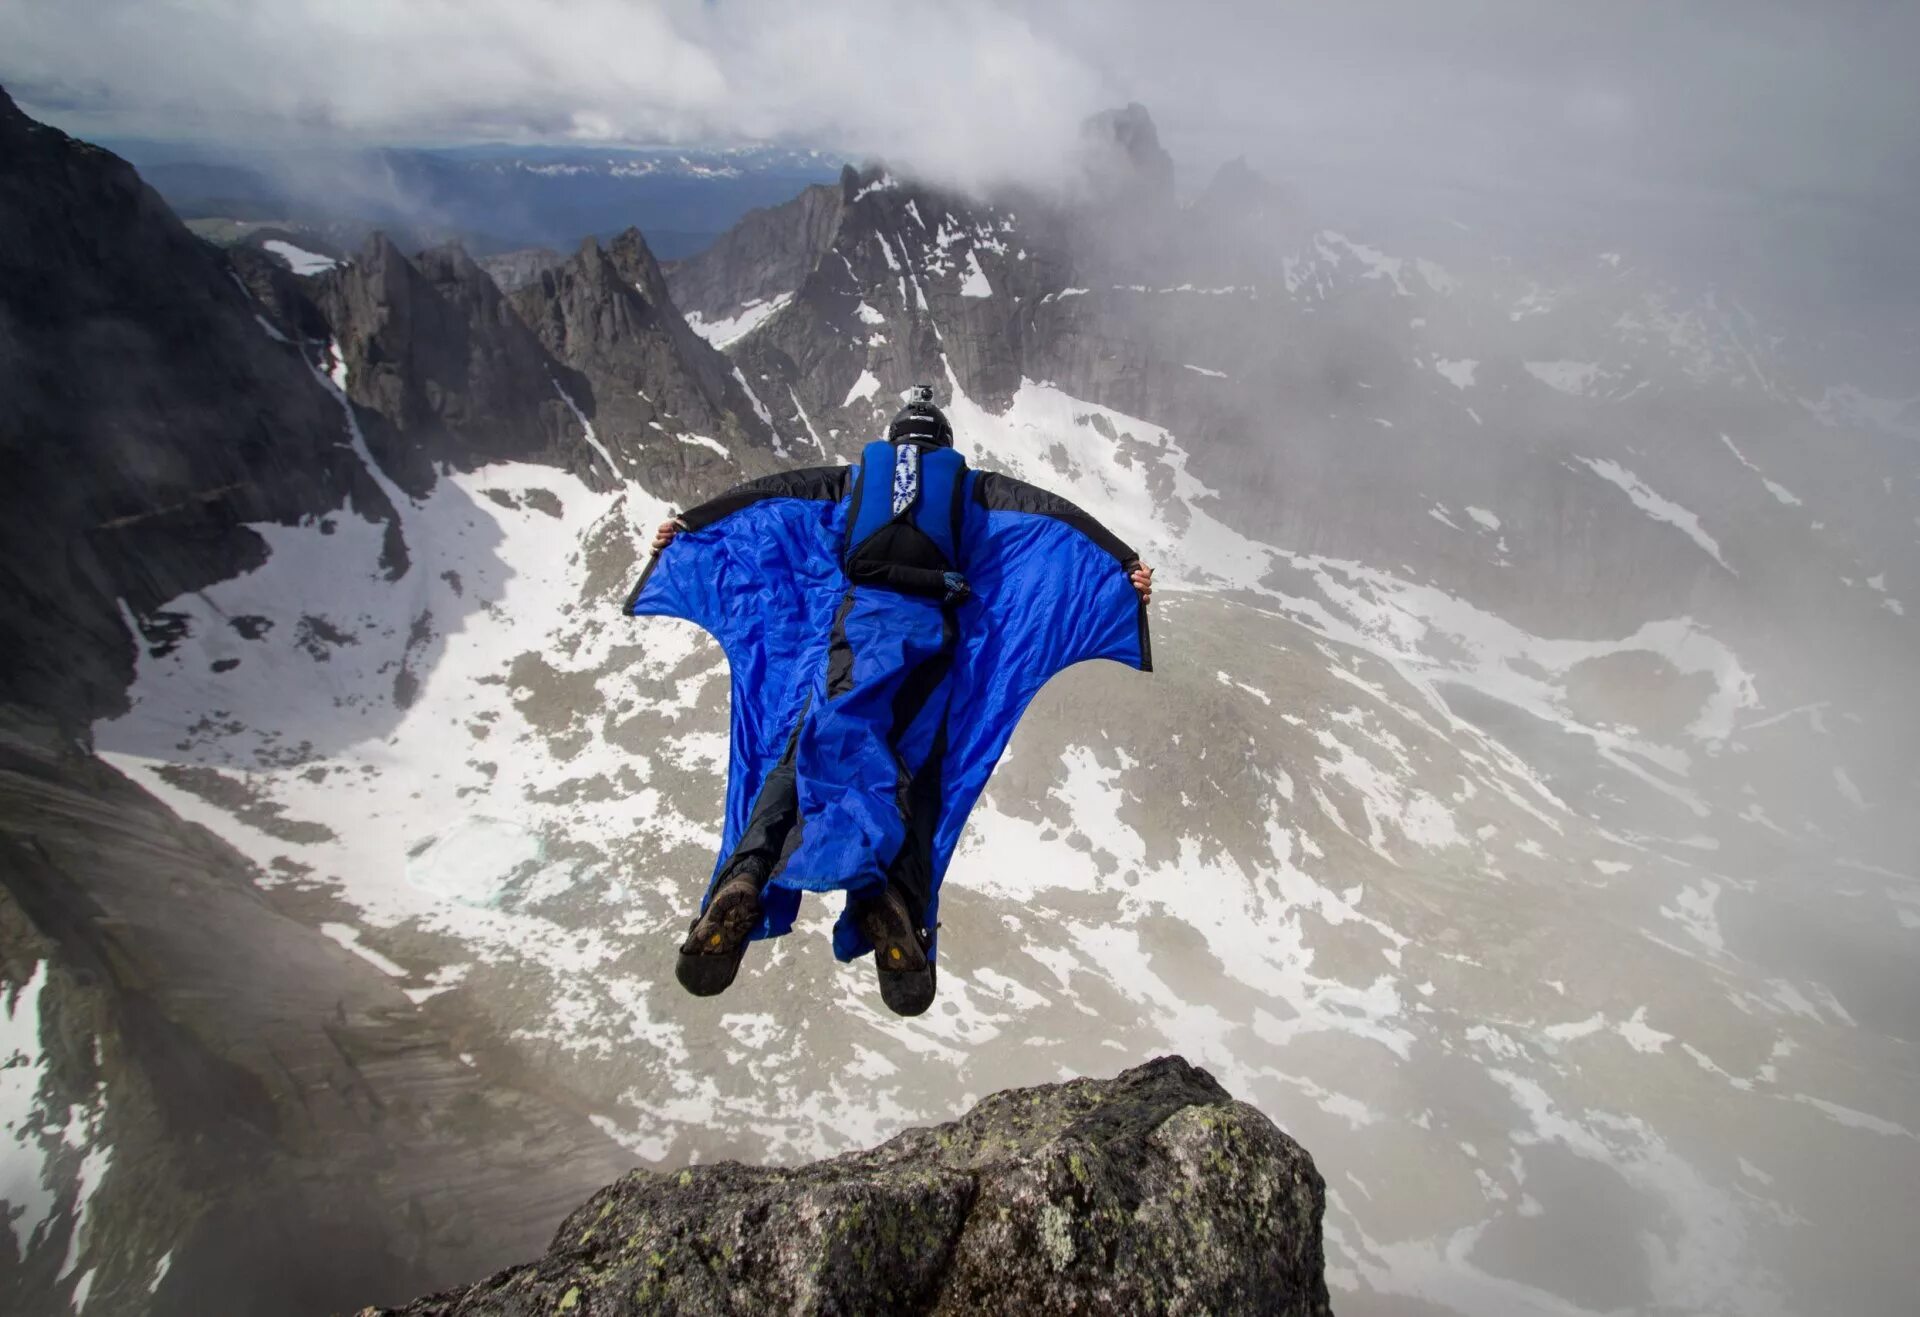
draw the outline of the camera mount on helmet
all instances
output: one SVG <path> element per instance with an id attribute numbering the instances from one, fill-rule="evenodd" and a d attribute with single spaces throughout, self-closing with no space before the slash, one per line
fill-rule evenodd
<path id="1" fill-rule="evenodd" d="M 916 384 L 905 393 L 905 404 L 892 420 L 888 432 L 888 439 L 894 443 L 911 443 L 929 447 L 951 448 L 953 442 L 951 425 L 933 401 L 933 388 L 927 384 Z"/>

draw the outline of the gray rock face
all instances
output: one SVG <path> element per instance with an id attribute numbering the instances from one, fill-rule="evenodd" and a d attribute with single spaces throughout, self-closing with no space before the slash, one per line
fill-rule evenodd
<path id="1" fill-rule="evenodd" d="M 1108 1080 L 1083 1080 L 996 1093 L 955 1123 L 908 1131 L 872 1150 L 788 1170 L 727 1162 L 670 1173 L 634 1171 L 596 1195 L 563 1223 L 546 1258 L 393 1311 L 406 1317 L 465 1315 L 796 1312 L 1247 1313 L 1328 1314 L 1321 1235 L 1325 1187 L 1308 1154 L 1253 1107 L 1234 1100 L 1210 1075 L 1177 1057 L 1164 1057 Z"/>
<path id="2" fill-rule="evenodd" d="M 794 290 L 831 246 L 849 195 L 854 172 L 848 168 L 839 183 L 814 185 L 783 205 L 752 210 L 704 251 L 671 266 L 665 273 L 675 301 L 683 312 L 716 319 L 732 314 L 734 308 L 753 300 L 767 301 Z"/>
<path id="3" fill-rule="evenodd" d="M 749 434 L 755 420 L 729 369 L 680 322 L 650 256 L 615 245 L 606 282 L 649 302 L 663 352 L 626 377 L 598 370 L 618 357 L 603 308 L 585 308 L 569 346 L 598 373 L 591 379 L 551 354 L 486 272 L 455 247 L 408 256 L 378 237 L 349 266 L 306 280 L 251 246 L 221 252 L 190 233 L 123 160 L 28 119 L 0 92 L 0 443 L 9 479 L 0 496 L 0 639 L 9 657 L 0 677 L 0 1013 L 12 1028 L 0 1060 L 25 1108 L 7 1112 L 9 1229 L 0 1230 L 0 1312 L 318 1312 L 448 1285 L 500 1256 L 533 1252 L 565 1209 L 630 1162 L 544 1075 L 483 1076 L 391 980 L 314 927 L 345 912 L 290 864 L 267 875 L 85 750 L 91 720 L 123 707 L 139 644 L 161 655 L 183 640 L 185 621 L 165 604 L 271 560 L 257 523 L 309 523 L 325 536 L 353 517 L 386 524 L 389 581 L 409 573 L 401 514 L 444 470 L 508 459 L 562 463 L 596 456 L 566 393 L 588 418 L 613 385 L 666 397 L 693 373 L 706 380 L 718 434 Z M 670 433 L 634 439 L 673 453 L 694 451 Z M 467 1057 L 489 1053 L 485 1029 L 462 1037 Z M 259 636 L 271 623 L 241 616 L 234 631 Z M 341 365 L 350 411 L 325 376 Z"/>
<path id="4" fill-rule="evenodd" d="M 604 456 L 582 452 L 582 477 L 601 488 L 635 476 L 651 489 L 679 497 L 724 488 L 756 470 L 753 451 L 767 451 L 766 432 L 727 360 L 688 329 L 649 250 L 637 230 L 627 230 L 604 249 L 590 237 L 568 261 L 537 276 L 514 295 L 513 305 L 547 352 L 574 375 L 568 393 L 593 423 L 599 444 L 621 468 L 609 473 Z"/>
<path id="5" fill-rule="evenodd" d="M 0 456 L 8 474 L 0 508 L 0 633 L 9 657 L 0 676 L 0 699 L 51 709 L 79 721 L 117 705 L 135 659 L 118 600 L 140 616 L 180 593 L 236 574 L 260 559 L 260 540 L 245 523 L 288 520 L 341 503 L 351 489 L 360 507 L 379 506 L 381 497 L 341 445 L 342 415 L 293 347 L 270 336 L 220 254 L 194 237 L 122 159 L 27 118 L 0 91 Z"/>
<path id="6" fill-rule="evenodd" d="M 1007 211 L 872 171 L 857 175 L 849 170 L 829 239 L 806 271 L 790 274 L 791 303 L 728 350 L 748 377 L 761 383 L 778 433 L 801 449 L 817 438 L 827 450 L 848 454 L 881 433 L 903 390 L 916 382 L 944 379 L 949 367 L 970 396 L 1000 406 L 1012 397 L 1033 347 L 1040 297 L 1067 280 L 1066 256 L 1057 246 L 1047 217 L 1035 211 L 1035 222 L 1015 236 Z M 808 215 L 795 209 L 786 218 L 798 226 Z"/>
<path id="7" fill-rule="evenodd" d="M 551 458 L 572 423 L 556 388 L 555 371 L 538 341 L 488 275 L 457 244 L 428 250 L 410 260 L 384 235 L 376 233 L 353 264 L 328 272 L 319 282 L 318 300 L 347 369 L 347 397 L 373 416 L 365 427 L 368 445 L 387 472 L 413 495 L 432 486 L 436 461 L 468 466 L 488 460 Z"/>

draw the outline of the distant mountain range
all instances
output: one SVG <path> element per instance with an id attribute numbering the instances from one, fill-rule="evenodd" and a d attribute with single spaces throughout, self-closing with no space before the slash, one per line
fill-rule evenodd
<path id="1" fill-rule="evenodd" d="M 587 233 L 607 237 L 637 224 L 663 260 L 700 250 L 752 208 L 782 203 L 802 187 L 835 178 L 845 159 L 826 152 L 761 145 L 711 149 L 472 146 L 449 148 L 291 149 L 221 148 L 135 140 L 105 143 L 130 162 L 183 219 L 269 222 L 332 230 L 345 245 L 357 246 L 373 228 L 430 242 L 457 238 L 477 256 L 532 246 L 570 246 Z"/>

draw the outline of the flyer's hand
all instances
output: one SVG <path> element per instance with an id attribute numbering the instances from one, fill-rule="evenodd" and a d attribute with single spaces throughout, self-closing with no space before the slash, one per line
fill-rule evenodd
<path id="1" fill-rule="evenodd" d="M 1130 581 L 1139 595 L 1143 605 L 1151 602 L 1153 568 L 1143 562 L 1136 562 L 1130 573 Z"/>
<path id="2" fill-rule="evenodd" d="M 657 531 L 652 546 L 653 551 L 657 553 L 667 547 L 684 527 L 676 518 L 671 518 L 661 524 Z"/>

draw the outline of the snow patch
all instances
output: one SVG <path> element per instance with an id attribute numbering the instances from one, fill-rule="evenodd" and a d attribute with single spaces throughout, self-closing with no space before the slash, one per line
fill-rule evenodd
<path id="1" fill-rule="evenodd" d="M 757 396 L 740 367 L 735 365 L 732 372 L 734 379 L 738 382 L 745 393 L 755 414 L 769 430 L 773 429 L 773 420 L 770 412 Z"/>
<path id="2" fill-rule="evenodd" d="M 1864 810 L 1869 806 L 1862 792 L 1844 768 L 1836 766 L 1832 770 L 1832 777 L 1838 792 L 1852 805 L 1857 809 Z"/>
<path id="3" fill-rule="evenodd" d="M 801 420 L 811 441 L 824 457 L 827 453 L 827 448 L 819 436 L 799 399 L 794 388 L 789 385 L 789 390 L 796 412 Z"/>
<path id="4" fill-rule="evenodd" d="M 600 441 L 592 424 L 577 404 L 557 381 L 552 380 L 556 393 L 582 427 L 585 440 L 606 465 L 613 480 L 618 483 L 624 479 L 611 453 Z"/>
<path id="5" fill-rule="evenodd" d="M 857 402 L 873 399 L 881 387 L 877 377 L 868 369 L 864 369 L 849 391 L 842 405 L 843 408 L 850 408 Z"/>
<path id="6" fill-rule="evenodd" d="M 11 1211 L 0 1212 L 10 1221 L 15 1240 L 15 1257 L 26 1258 L 30 1244 L 55 1207 L 56 1198 L 44 1175 L 44 1154 L 38 1132 L 50 1114 L 41 1107 L 41 1088 L 50 1064 L 41 1046 L 41 994 L 48 984 L 49 961 L 35 961 L 24 983 L 0 985 L 0 1203 Z"/>
<path id="7" fill-rule="evenodd" d="M 973 298 L 990 298 L 993 294 L 993 289 L 973 250 L 969 249 L 966 256 L 968 270 L 962 281 L 959 291 L 961 296 Z"/>
<path id="8" fill-rule="evenodd" d="M 794 296 L 793 292 L 784 292 L 771 299 L 752 298 L 741 304 L 731 316 L 709 320 L 698 310 L 685 315 L 687 326 L 717 349 L 724 350 L 753 332 L 791 302 Z"/>
<path id="9" fill-rule="evenodd" d="M 1527 361 L 1523 364 L 1528 373 L 1545 385 L 1569 396 L 1586 396 L 1601 370 L 1598 364 L 1567 360 L 1550 361 Z"/>
<path id="10" fill-rule="evenodd" d="M 380 953 L 359 941 L 359 932 L 354 926 L 333 922 L 323 922 L 318 930 L 344 948 L 370 963 L 390 977 L 404 978 L 408 975 L 405 969 Z"/>
<path id="11" fill-rule="evenodd" d="M 299 276 L 313 276 L 335 268 L 342 263 L 335 258 L 309 251 L 282 240 L 273 239 L 262 242 L 261 248 L 278 257 L 290 267 L 293 273 Z"/>
<path id="12" fill-rule="evenodd" d="M 1716 541 L 1704 531 L 1696 514 L 1655 492 L 1631 471 L 1610 459 L 1576 458 L 1597 475 L 1621 489 L 1639 509 L 1655 520 L 1672 525 L 1683 532 L 1729 573 L 1737 575 L 1724 559 Z"/>
<path id="13" fill-rule="evenodd" d="M 1388 255 L 1381 250 L 1352 241 L 1340 233 L 1328 230 L 1317 234 L 1315 238 L 1316 251 L 1324 259 L 1337 266 L 1342 263 L 1342 256 L 1334 248 L 1342 248 L 1359 262 L 1365 272 L 1362 277 L 1369 280 L 1390 281 L 1400 295 L 1411 295 L 1401 276 L 1406 261 Z"/>

